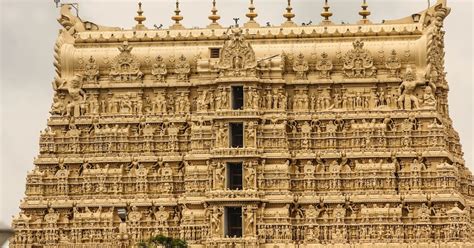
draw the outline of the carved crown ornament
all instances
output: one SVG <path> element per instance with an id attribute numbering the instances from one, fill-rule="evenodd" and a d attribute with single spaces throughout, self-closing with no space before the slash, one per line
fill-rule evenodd
<path id="1" fill-rule="evenodd" d="M 217 66 L 219 73 L 221 77 L 256 77 L 256 71 L 257 63 L 254 50 L 248 41 L 246 41 L 240 28 L 233 28 L 229 37 L 229 40 L 226 41 L 223 46 L 220 59 Z"/>
<path id="2" fill-rule="evenodd" d="M 141 66 L 136 57 L 131 54 L 133 47 L 129 45 L 126 40 L 122 45 L 118 47 L 120 54 L 115 57 L 112 61 L 110 70 L 109 74 L 113 81 L 120 82 L 136 82 L 142 80 L 143 74 L 140 69 L 140 65 Z"/>
<path id="3" fill-rule="evenodd" d="M 344 55 L 343 60 L 343 68 L 345 76 L 349 78 L 362 78 L 375 77 L 378 69 L 374 65 L 374 60 L 371 54 L 368 50 L 363 48 L 364 46 L 364 42 L 357 38 L 353 43 L 353 49 L 349 51 Z"/>

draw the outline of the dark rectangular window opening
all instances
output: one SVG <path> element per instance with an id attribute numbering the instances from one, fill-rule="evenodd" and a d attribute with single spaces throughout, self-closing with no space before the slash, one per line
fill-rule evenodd
<path id="1" fill-rule="evenodd" d="M 242 110 L 244 106 L 244 91 L 243 86 L 232 86 L 232 109 L 235 110 Z"/>
<path id="2" fill-rule="evenodd" d="M 225 220 L 226 226 L 225 224 L 226 229 L 225 232 L 226 236 L 233 237 L 242 237 L 242 208 L 240 207 L 226 207 L 225 210 Z"/>
<path id="3" fill-rule="evenodd" d="M 231 148 L 242 148 L 243 146 L 243 123 L 230 123 L 230 142 Z"/>
<path id="4" fill-rule="evenodd" d="M 220 58 L 220 48 L 210 48 L 210 58 Z"/>
<path id="5" fill-rule="evenodd" d="M 242 163 L 228 163 L 227 166 L 227 179 L 228 177 L 227 183 L 227 187 L 231 190 L 242 190 L 243 179 L 243 174 Z"/>

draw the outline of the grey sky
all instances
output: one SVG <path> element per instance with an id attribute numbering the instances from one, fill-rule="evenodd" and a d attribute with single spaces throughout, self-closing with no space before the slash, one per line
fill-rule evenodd
<path id="1" fill-rule="evenodd" d="M 24 194 L 26 173 L 33 168 L 33 159 L 38 153 L 39 131 L 45 129 L 53 93 L 51 85 L 54 76 L 53 59 L 53 48 L 59 27 L 56 21 L 60 11 L 55 8 L 53 0 L 0 0 L 1 39 L 0 130 L 1 141 L 0 146 L 0 221 L 10 224 L 11 216 L 19 211 L 18 206 Z M 468 0 L 447 0 L 453 11 L 446 21 L 446 66 L 451 90 L 449 97 L 451 116 L 454 120 L 454 125 L 460 135 L 467 164 L 472 169 L 474 168 L 473 151 L 474 136 L 472 128 L 474 124 L 473 107 L 473 43 L 472 2 Z M 133 18 L 136 14 L 136 1 L 107 1 L 76 0 L 80 3 L 80 15 L 82 19 L 92 21 L 102 25 L 131 28 L 134 24 Z M 369 19 L 379 23 L 382 19 L 398 19 L 427 8 L 427 0 L 368 0 L 372 14 Z M 162 24 L 167 28 L 172 23 L 170 19 L 174 9 L 174 0 L 143 0 L 143 6 L 147 20 L 145 24 L 151 28 L 156 24 Z M 181 5 L 182 14 L 184 18 L 183 24 L 188 27 L 205 27 L 210 21 L 206 18 L 210 13 L 210 1 L 184 0 Z M 263 25 L 268 22 L 276 25 L 282 23 L 287 0 L 255 0 L 258 14 L 257 21 Z M 245 22 L 248 4 L 248 0 L 217 0 L 222 25 L 230 25 L 235 17 L 241 17 L 241 23 Z M 297 23 L 308 22 L 319 23 L 323 0 L 292 0 Z M 358 13 L 361 0 L 330 0 L 334 21 L 340 23 L 341 21 L 353 23 L 359 19 Z"/>

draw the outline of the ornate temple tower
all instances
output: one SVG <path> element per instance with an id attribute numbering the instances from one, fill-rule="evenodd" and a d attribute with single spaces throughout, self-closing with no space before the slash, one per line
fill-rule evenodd
<path id="1" fill-rule="evenodd" d="M 283 25 L 262 27 L 255 21 L 257 14 L 252 0 L 248 21 L 244 27 L 221 28 L 215 0 L 210 18 L 212 22 L 206 29 L 187 29 L 179 22 L 183 19 L 177 3 L 173 25 L 168 29 L 146 29 L 141 4 L 136 19 L 138 24 L 132 30 L 104 27 L 80 19 L 71 13 L 69 5 L 63 5 L 59 22 L 63 25 L 54 50 L 56 75 L 53 85 L 55 93 L 47 127 L 40 137 L 40 154 L 34 161 L 35 167 L 27 176 L 26 196 L 13 223 L 16 234 L 11 240 L 11 247 L 135 247 L 140 241 L 159 234 L 185 240 L 190 247 L 286 247 L 473 247 L 474 193 L 473 177 L 465 165 L 458 136 L 449 117 L 447 101 L 448 89 L 444 68 L 443 22 L 450 10 L 444 0 L 439 0 L 435 6 L 407 18 L 376 24 L 370 23 L 368 7 L 364 2 L 360 23 L 337 25 L 331 22 L 328 2 L 324 7 L 321 24 L 299 26 L 292 21 L 294 15 L 289 1 Z"/>

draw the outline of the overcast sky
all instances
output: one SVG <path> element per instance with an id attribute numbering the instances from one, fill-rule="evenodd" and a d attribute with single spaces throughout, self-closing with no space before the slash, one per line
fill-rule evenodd
<path id="1" fill-rule="evenodd" d="M 33 159 L 38 153 L 39 131 L 45 129 L 53 94 L 51 83 L 54 77 L 53 56 L 53 46 L 58 33 L 59 25 L 56 21 L 60 11 L 54 7 L 54 0 L 1 0 L 1 42 L 1 73 L 0 158 L 0 221 L 10 223 L 12 215 L 17 214 L 20 200 L 24 195 L 26 173 L 33 168 Z M 473 101 L 473 41 L 472 4 L 470 0 L 447 0 L 453 11 L 446 21 L 446 65 L 450 89 L 449 100 L 451 116 L 454 120 L 454 126 L 460 134 L 467 165 L 473 170 Z M 79 14 L 82 19 L 103 25 L 131 28 L 135 23 L 133 18 L 136 14 L 136 1 L 107 1 L 75 0 L 81 4 Z M 427 7 L 427 0 L 369 0 L 369 8 L 372 12 L 370 19 L 377 23 L 384 19 L 396 19 L 408 16 Z M 145 24 L 152 28 L 154 24 L 163 24 L 166 28 L 172 24 L 170 18 L 174 9 L 174 0 L 143 0 L 143 7 L 147 20 Z M 209 25 L 210 1 L 186 0 L 180 5 L 184 19 L 183 24 L 188 27 Z M 282 16 L 286 6 L 286 0 L 254 0 L 259 15 L 257 21 L 263 25 L 267 22 L 277 25 L 283 22 Z M 217 0 L 221 24 L 227 26 L 233 23 L 232 18 L 239 17 L 244 23 L 248 5 L 247 0 Z M 358 13 L 361 0 L 330 0 L 334 22 L 356 22 L 359 18 Z M 297 23 L 308 22 L 319 23 L 323 0 L 293 0 Z"/>

